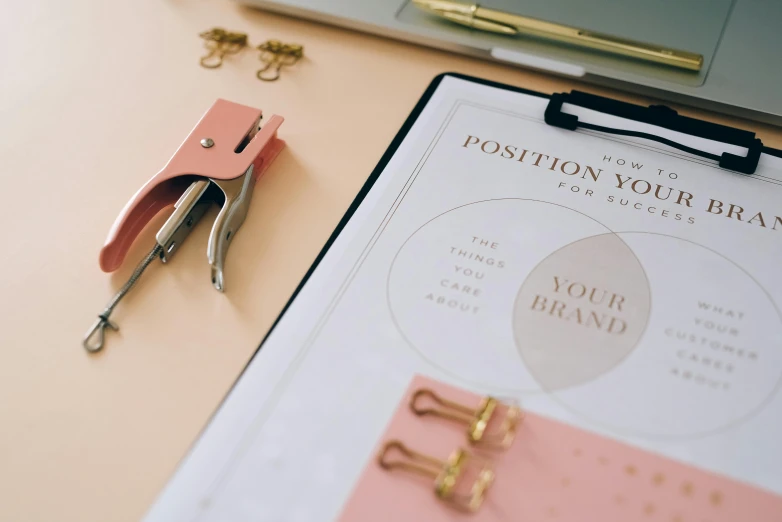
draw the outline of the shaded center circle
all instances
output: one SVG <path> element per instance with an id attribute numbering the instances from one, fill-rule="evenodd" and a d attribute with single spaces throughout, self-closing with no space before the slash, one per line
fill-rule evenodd
<path id="1" fill-rule="evenodd" d="M 593 380 L 614 368 L 635 349 L 648 323 L 651 305 L 650 288 L 645 272 L 632 250 L 616 234 L 604 234 L 579 240 L 563 247 L 548 256 L 528 275 L 517 296 L 513 316 L 514 337 L 520 354 L 532 375 L 545 390 L 553 391 L 584 384 Z"/>

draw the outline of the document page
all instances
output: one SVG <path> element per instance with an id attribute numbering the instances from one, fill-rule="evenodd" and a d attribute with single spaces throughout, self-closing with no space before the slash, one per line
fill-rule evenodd
<path id="1" fill-rule="evenodd" d="M 147 515 L 147 521 L 323 521 L 337 518 L 413 376 L 420 374 L 478 393 L 516 399 L 524 410 L 782 496 L 782 313 L 782 160 L 763 154 L 756 174 L 745 175 L 721 169 L 714 163 L 653 142 L 580 130 L 575 132 L 547 126 L 542 119 L 548 99 L 445 76 L 354 214 L 262 346 Z M 646 131 L 716 154 L 745 150 L 566 105 L 565 110 L 593 124 Z"/>

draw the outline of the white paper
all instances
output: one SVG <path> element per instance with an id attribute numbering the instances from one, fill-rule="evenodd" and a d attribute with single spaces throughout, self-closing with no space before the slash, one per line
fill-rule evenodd
<path id="1" fill-rule="evenodd" d="M 720 169 L 712 162 L 646 141 L 549 127 L 542 120 L 547 100 L 446 77 L 347 226 L 288 310 L 148 514 L 146 521 L 322 521 L 336 518 L 414 372 L 477 391 L 516 397 L 526 409 L 782 495 L 782 398 L 778 392 L 782 372 L 782 278 L 779 273 L 782 233 L 782 160 L 763 154 L 757 174 L 747 176 Z M 566 105 L 567 110 L 592 123 L 658 133 L 662 130 Z M 719 155 L 726 145 L 669 132 L 667 137 Z"/>

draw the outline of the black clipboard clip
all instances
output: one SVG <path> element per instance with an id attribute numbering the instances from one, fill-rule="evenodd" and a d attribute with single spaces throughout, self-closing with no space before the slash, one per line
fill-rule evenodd
<path id="1" fill-rule="evenodd" d="M 641 106 L 574 90 L 569 93 L 560 93 L 552 94 L 544 116 L 545 122 L 550 125 L 570 130 L 581 128 L 612 134 L 641 138 L 656 141 L 691 154 L 717 161 L 722 168 L 746 174 L 752 174 L 756 171 L 760 156 L 765 147 L 760 139 L 752 132 L 679 115 L 675 110 L 663 105 Z M 578 116 L 562 112 L 563 103 L 575 105 L 608 114 L 711 140 L 746 148 L 747 156 L 741 156 L 725 152 L 720 155 L 710 153 L 684 145 L 660 136 L 643 132 L 612 128 L 579 121 Z"/>

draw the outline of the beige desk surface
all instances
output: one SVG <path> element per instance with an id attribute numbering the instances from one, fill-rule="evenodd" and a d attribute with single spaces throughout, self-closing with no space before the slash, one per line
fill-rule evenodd
<path id="1" fill-rule="evenodd" d="M 25 0 L 6 3 L 0 16 L 0 159 L 3 193 L 0 216 L 0 521 L 132 521 L 141 517 L 239 373 L 429 81 L 442 71 L 460 71 L 546 92 L 580 89 L 607 92 L 564 80 L 242 8 L 233 3 L 174 0 L 98 1 Z M 256 188 L 253 208 L 230 250 L 227 265 L 227 295 L 212 290 L 205 255 L 207 226 L 198 228 L 169 266 L 152 265 L 139 285 L 114 313 L 122 331 L 110 337 L 104 354 L 90 358 L 80 346 L 82 335 L 154 239 L 149 229 L 134 246 L 129 264 L 112 277 L 99 271 L 97 254 L 115 216 L 135 190 L 163 165 L 203 112 L 219 96 L 286 116 L 280 132 L 289 145 Z M 307 58 L 276 83 L 264 84 L 253 78 L 259 63 L 255 51 L 247 51 L 216 71 L 197 66 L 203 48 L 197 33 L 216 25 L 248 32 L 254 45 L 270 37 L 303 44 Z M 684 109 L 682 112 L 755 130 L 772 146 L 782 147 L 781 129 Z M 651 101 L 620 94 L 621 98 L 647 103 Z"/>

